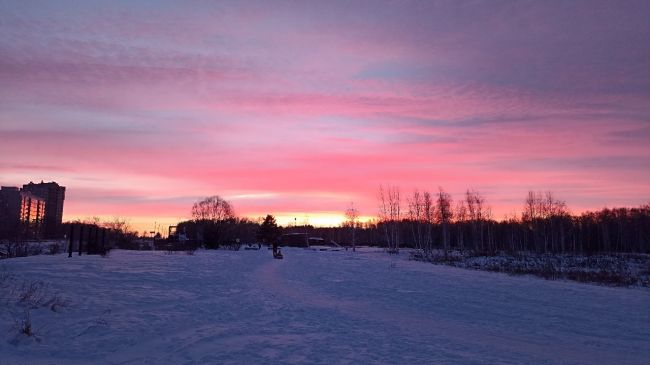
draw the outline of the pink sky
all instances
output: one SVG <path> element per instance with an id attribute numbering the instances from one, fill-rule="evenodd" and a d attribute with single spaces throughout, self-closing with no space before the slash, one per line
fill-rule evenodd
<path id="1" fill-rule="evenodd" d="M 382 183 L 400 186 L 404 197 L 415 189 L 435 191 L 441 186 L 457 198 L 469 187 L 483 193 L 498 219 L 520 210 L 527 190 L 551 190 L 575 212 L 609 206 L 634 206 L 650 202 L 650 3 L 646 1 L 505 2 L 501 1 L 343 2 L 143 2 L 0 2 L 0 184 L 17 186 L 30 181 L 53 180 L 67 187 L 64 219 L 125 216 L 140 230 L 189 218 L 192 202 L 215 193 L 232 201 L 238 215 L 256 217 L 269 213 L 278 215 L 283 222 L 337 223 L 351 201 L 364 217 L 377 214 L 377 189 Z"/>

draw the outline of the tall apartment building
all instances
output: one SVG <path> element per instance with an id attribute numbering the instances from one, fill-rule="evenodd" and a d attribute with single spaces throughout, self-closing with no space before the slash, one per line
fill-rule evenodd
<path id="1" fill-rule="evenodd" d="M 21 191 L 16 187 L 6 187 L 4 186 L 0 188 L 0 237 L 5 237 L 12 238 L 18 236 L 25 238 L 34 238 L 41 237 L 43 233 L 46 208 L 46 201 L 43 199 L 31 193 L 25 191 Z"/>
<path id="2" fill-rule="evenodd" d="M 45 212 L 43 230 L 44 236 L 48 238 L 57 238 L 60 234 L 63 212 L 63 205 L 65 197 L 65 187 L 61 186 L 55 182 L 44 183 L 42 180 L 41 183 L 36 184 L 32 182 L 28 184 L 23 185 L 22 191 L 31 193 L 32 194 L 43 199 L 46 207 Z"/>

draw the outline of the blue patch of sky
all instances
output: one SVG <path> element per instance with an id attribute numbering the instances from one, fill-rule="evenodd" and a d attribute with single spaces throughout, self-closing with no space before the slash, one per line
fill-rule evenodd
<path id="1" fill-rule="evenodd" d="M 421 80 L 425 78 L 429 78 L 432 71 L 425 68 L 415 66 L 411 66 L 398 63 L 383 63 L 366 67 L 355 75 L 354 78 L 361 79 L 372 79 L 395 80 Z"/>
<path id="2" fill-rule="evenodd" d="M 502 159 L 498 161 L 483 163 L 486 165 L 492 165 L 499 169 L 503 168 L 521 170 L 526 170 L 573 171 L 596 170 L 610 171 L 614 170 L 619 171 L 626 170 L 630 170 L 634 171 L 647 168 L 648 164 L 648 156 L 632 155 L 630 156 L 601 156 L 570 158 L 550 158 L 516 159 L 506 160 Z"/>

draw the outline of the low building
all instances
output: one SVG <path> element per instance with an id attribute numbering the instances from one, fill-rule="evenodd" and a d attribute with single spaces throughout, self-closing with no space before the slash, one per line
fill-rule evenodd
<path id="1" fill-rule="evenodd" d="M 328 241 L 320 237 L 311 237 L 306 233 L 285 233 L 280 238 L 281 246 L 298 247 L 323 246 L 331 246 L 333 245 L 331 241 Z"/>
<path id="2" fill-rule="evenodd" d="M 287 233 L 280 236 L 280 242 L 282 246 L 297 247 L 309 247 L 308 237 L 306 233 Z"/>

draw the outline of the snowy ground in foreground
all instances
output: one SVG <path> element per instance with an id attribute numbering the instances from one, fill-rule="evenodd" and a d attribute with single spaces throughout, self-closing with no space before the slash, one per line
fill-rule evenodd
<path id="1" fill-rule="evenodd" d="M 3 299 L 0 314 L 0 364 L 150 364 L 360 363 L 415 364 L 448 363 L 523 363 L 642 364 L 650 360 L 650 290 L 615 288 L 467 270 L 409 261 L 377 252 L 325 252 L 285 248 L 285 260 L 273 260 L 269 251 L 198 251 L 194 256 L 156 252 L 113 251 L 109 258 L 87 256 L 68 258 L 64 255 L 27 257 L 0 261 L 0 266 L 14 275 L 14 283 L 42 280 L 50 284 L 46 291 L 59 294 L 68 304 L 58 313 L 44 307 L 32 311 L 33 326 L 39 340 L 17 334 L 14 322 L 23 308 Z"/>

